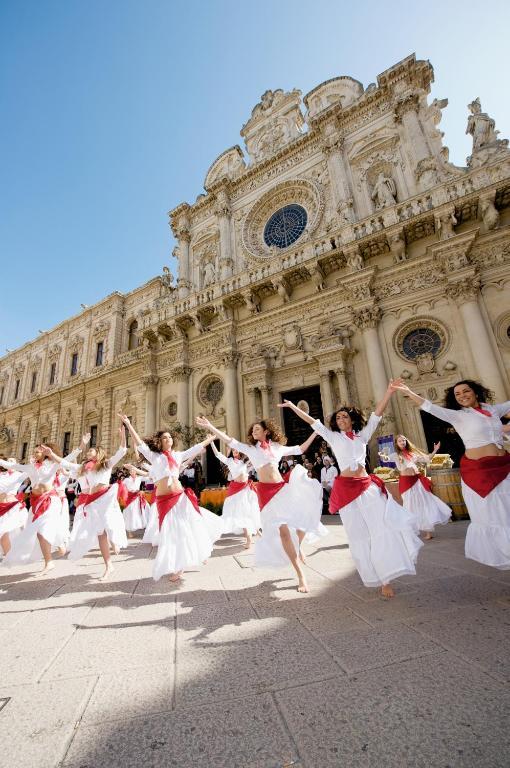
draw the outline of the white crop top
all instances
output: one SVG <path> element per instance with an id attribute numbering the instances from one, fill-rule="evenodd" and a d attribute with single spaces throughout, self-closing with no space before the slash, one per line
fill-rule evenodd
<path id="1" fill-rule="evenodd" d="M 144 478 L 138 475 L 134 477 L 134 478 L 130 476 L 124 479 L 123 482 L 124 485 L 129 492 L 135 492 L 140 490 L 141 483 Z"/>
<path id="2" fill-rule="evenodd" d="M 276 442 L 268 441 L 270 448 L 262 448 L 259 441 L 256 445 L 251 445 L 240 442 L 233 438 L 228 445 L 233 449 L 247 455 L 256 472 L 266 465 L 271 465 L 277 468 L 280 460 L 285 456 L 296 455 L 303 455 L 300 446 L 285 446 Z"/>
<path id="3" fill-rule="evenodd" d="M 232 457 L 227 457 L 216 449 L 213 443 L 211 444 L 213 451 L 220 462 L 221 462 L 229 469 L 229 478 L 235 481 L 245 483 L 248 479 L 248 467 L 246 463 L 240 459 L 236 459 Z"/>
<path id="4" fill-rule="evenodd" d="M 72 477 L 77 478 L 83 492 L 88 492 L 93 488 L 99 485 L 109 485 L 112 468 L 124 457 L 127 452 L 127 448 L 121 446 L 112 457 L 108 460 L 105 468 L 98 471 L 94 470 L 87 471 L 82 474 L 79 474 L 82 465 L 63 459 L 61 463 L 62 468 L 69 471 Z"/>
<path id="5" fill-rule="evenodd" d="M 9 462 L 5 460 L 0 460 L 0 466 L 9 469 L 17 470 L 30 478 L 31 486 L 42 485 L 48 485 L 53 486 L 56 474 L 59 468 L 59 464 L 46 458 L 38 466 L 34 461 L 27 464 L 19 464 L 15 462 Z"/>
<path id="6" fill-rule="evenodd" d="M 22 483 L 27 478 L 27 474 L 13 469 L 0 473 L 0 494 L 15 494 Z"/>
<path id="7" fill-rule="evenodd" d="M 359 432 L 354 434 L 354 438 L 352 439 L 342 432 L 333 431 L 324 426 L 320 420 L 316 420 L 311 425 L 312 429 L 320 435 L 331 446 L 338 464 L 340 472 L 347 469 L 355 471 L 360 467 L 365 468 L 366 451 L 368 442 L 378 427 L 381 417 L 372 412 L 366 426 Z"/>
<path id="8" fill-rule="evenodd" d="M 167 457 L 162 453 L 151 451 L 147 444 L 143 442 L 136 446 L 138 452 L 151 463 L 151 467 L 150 476 L 155 484 L 167 476 L 173 480 L 178 479 L 180 473 L 181 465 L 187 460 L 201 453 L 203 447 L 201 443 L 194 446 L 184 451 L 172 451 L 171 453 L 176 463 L 176 467 L 170 467 Z"/>
<path id="9" fill-rule="evenodd" d="M 481 407 L 491 413 L 490 418 L 472 408 L 463 408 L 459 410 L 455 410 L 442 407 L 425 400 L 421 406 L 421 409 L 452 425 L 460 436 L 466 449 L 474 449 L 490 444 L 494 444 L 501 448 L 503 447 L 503 435 L 501 417 L 510 411 L 510 401 L 494 405 L 481 403 Z"/>
<path id="10" fill-rule="evenodd" d="M 406 458 L 403 454 L 397 452 L 390 454 L 388 460 L 394 462 L 399 470 L 412 469 L 417 473 L 419 472 L 418 464 L 429 464 L 430 460 L 428 456 L 422 456 L 419 454 L 411 453 L 411 459 Z"/>

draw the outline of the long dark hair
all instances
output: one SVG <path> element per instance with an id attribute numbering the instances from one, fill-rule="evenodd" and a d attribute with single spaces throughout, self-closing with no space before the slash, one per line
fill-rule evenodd
<path id="1" fill-rule="evenodd" d="M 366 425 L 366 420 L 362 412 L 357 408 L 350 406 L 342 406 L 333 413 L 330 419 L 330 424 L 329 426 L 332 431 L 340 432 L 341 431 L 336 422 L 336 417 L 339 412 L 346 412 L 351 419 L 353 432 L 359 432 Z"/>
<path id="2" fill-rule="evenodd" d="M 161 438 L 165 434 L 172 434 L 167 430 L 159 430 L 154 433 L 149 437 L 145 438 L 145 441 L 150 450 L 154 452 L 161 453 L 163 451 Z"/>
<path id="3" fill-rule="evenodd" d="M 461 380 L 445 390 L 444 404 L 447 409 L 459 410 L 463 407 L 457 402 L 454 392 L 455 387 L 462 385 L 467 385 L 473 390 L 479 404 L 492 402 L 494 398 L 494 394 L 480 383 L 472 380 Z"/>
<path id="4" fill-rule="evenodd" d="M 277 442 L 283 445 L 286 445 L 287 440 L 281 430 L 279 425 L 271 419 L 263 419 L 261 420 L 256 420 L 250 425 L 247 436 L 247 442 L 252 445 L 255 445 L 257 441 L 255 441 L 252 435 L 252 431 L 255 424 L 260 424 L 263 430 L 268 430 L 267 439 Z"/>

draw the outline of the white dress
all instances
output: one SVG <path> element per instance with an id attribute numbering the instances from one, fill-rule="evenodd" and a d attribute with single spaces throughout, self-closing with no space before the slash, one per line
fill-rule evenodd
<path id="1" fill-rule="evenodd" d="M 262 537 L 255 542 L 255 565 L 262 567 L 283 567 L 288 565 L 289 561 L 281 543 L 280 526 L 285 525 L 289 528 L 296 550 L 298 546 L 297 531 L 305 532 L 305 541 L 311 543 L 326 535 L 327 531 L 321 522 L 322 506 L 322 487 L 318 481 L 309 477 L 303 465 L 296 465 L 290 474 L 288 482 L 277 488 L 278 484 L 268 483 L 258 483 L 258 493 L 266 493 L 272 489 L 276 491 L 261 509 Z M 230 447 L 246 455 L 257 472 L 264 466 L 271 465 L 278 469 L 279 462 L 284 456 L 301 455 L 301 448 L 297 446 L 289 447 L 270 441 L 267 448 L 262 448 L 260 442 L 255 445 L 244 444 L 234 439 L 230 443 Z"/>
<path id="2" fill-rule="evenodd" d="M 98 536 L 106 532 L 109 540 L 112 545 L 119 548 L 127 547 L 127 539 L 124 519 L 118 501 L 118 483 L 108 486 L 112 468 L 124 457 L 127 451 L 126 447 L 120 447 L 114 455 L 108 460 L 105 468 L 98 471 L 91 469 L 79 474 L 83 466 L 63 459 L 60 465 L 73 476 L 78 479 L 82 490 L 82 495 L 89 495 L 92 488 L 101 485 L 107 488 L 105 493 L 89 503 L 79 503 L 80 497 L 76 500 L 74 520 L 69 543 L 69 559 L 76 560 L 84 556 L 90 549 L 97 548 L 98 544 Z"/>
<path id="3" fill-rule="evenodd" d="M 461 464 L 461 486 L 464 499 L 471 521 L 467 530 L 465 544 L 465 556 L 478 562 L 504 570 L 510 569 L 510 474 L 485 496 L 481 496 L 462 479 L 462 461 Z M 465 448 L 476 448 L 493 443 L 502 449 L 504 445 L 501 417 L 510 411 L 510 401 L 497 404 L 481 404 L 482 408 L 490 413 L 490 418 L 472 408 L 464 408 L 457 410 L 444 408 L 425 400 L 421 409 L 452 425 L 463 441 Z"/>
<path id="4" fill-rule="evenodd" d="M 144 529 L 147 523 L 145 515 L 145 510 L 148 505 L 141 500 L 141 496 L 140 487 L 141 483 L 144 478 L 138 475 L 133 478 L 130 476 L 124 479 L 123 483 L 126 489 L 131 493 L 137 493 L 137 497 L 124 508 L 123 512 L 126 530 L 133 531 Z"/>
<path id="5" fill-rule="evenodd" d="M 16 534 L 24 528 L 28 518 L 28 511 L 24 502 L 15 501 L 9 511 L 0 516 L 0 537 L 9 532 L 12 543 Z M 27 477 L 26 473 L 11 469 L 0 473 L 0 494 L 16 495 L 21 485 Z"/>
<path id="6" fill-rule="evenodd" d="M 448 523 L 451 517 L 451 509 L 440 499 L 423 485 L 422 481 L 419 479 L 407 490 L 400 489 L 404 507 L 412 514 L 415 519 L 418 531 L 433 532 L 435 525 Z M 412 452 L 410 460 L 400 453 L 396 452 L 390 456 L 390 461 L 394 462 L 399 470 L 408 469 L 414 470 L 415 475 L 419 475 L 418 463 L 426 464 L 430 463 L 429 458 Z M 409 475 L 401 475 L 401 477 L 409 477 Z"/>
<path id="7" fill-rule="evenodd" d="M 153 569 L 153 577 L 156 582 L 164 575 L 199 566 L 211 555 L 214 543 L 222 534 L 221 518 L 202 507 L 196 510 L 188 495 L 189 488 L 181 492 L 176 503 L 165 515 L 159 528 L 158 550 Z M 197 445 L 185 451 L 171 451 L 173 462 L 172 467 L 163 453 L 153 452 L 144 442 L 136 446 L 138 451 L 152 465 L 151 476 L 155 483 L 166 477 L 172 480 L 178 479 L 182 464 L 202 451 L 202 444 Z M 156 497 L 156 505 L 161 505 L 166 497 Z"/>
<path id="8" fill-rule="evenodd" d="M 146 525 L 144 534 L 142 539 L 142 543 L 148 543 L 152 546 L 158 546 L 159 542 L 159 523 L 157 505 L 154 497 L 154 502 L 146 507 Z M 152 465 L 148 463 L 144 463 L 143 466 L 148 472 L 147 480 L 155 484 L 154 478 L 152 472 Z"/>
<path id="9" fill-rule="evenodd" d="M 341 508 L 340 514 L 349 543 L 350 551 L 363 584 L 368 587 L 382 586 L 403 575 L 416 575 L 415 565 L 418 553 L 423 543 L 416 534 L 415 524 L 411 515 L 389 495 L 384 495 L 376 484 L 373 483 L 354 500 Z M 381 418 L 372 413 L 367 425 L 351 439 L 345 433 L 329 430 L 318 419 L 310 426 L 331 446 L 341 472 L 347 469 L 354 471 L 360 467 L 364 468 L 368 442 L 377 428 Z M 341 483 L 341 476 L 334 481 Z"/>
<path id="10" fill-rule="evenodd" d="M 245 487 L 226 497 L 223 504 L 222 519 L 224 533 L 232 533 L 236 535 L 242 535 L 245 529 L 252 535 L 257 533 L 261 527 L 261 517 L 257 495 L 251 486 L 247 484 Z M 218 451 L 212 442 L 212 449 L 219 461 L 223 463 L 229 469 L 229 480 L 242 484 L 248 483 L 248 468 L 244 461 L 226 456 Z"/>

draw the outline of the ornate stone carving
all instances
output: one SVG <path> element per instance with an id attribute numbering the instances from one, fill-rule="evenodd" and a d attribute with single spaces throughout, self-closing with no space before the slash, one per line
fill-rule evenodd
<path id="1" fill-rule="evenodd" d="M 68 348 L 71 353 L 78 353 L 82 350 L 84 343 L 84 337 L 76 335 L 70 340 Z"/>
<path id="2" fill-rule="evenodd" d="M 62 350 L 61 346 L 58 344 L 54 344 L 49 348 L 48 353 L 48 357 L 50 361 L 51 362 L 56 361 L 60 355 Z"/>
<path id="3" fill-rule="evenodd" d="M 224 394 L 224 385 L 222 379 L 213 374 L 205 377 L 199 384 L 197 390 L 197 397 L 199 401 L 206 409 L 208 413 L 213 416 L 215 415 L 216 409 Z"/>
<path id="4" fill-rule="evenodd" d="M 380 209 L 396 204 L 397 191 L 395 183 L 391 177 L 383 175 L 385 173 L 380 172 L 372 189 L 371 198 L 374 202 L 375 210 L 382 210 Z"/>
<path id="5" fill-rule="evenodd" d="M 246 166 L 243 154 L 240 147 L 237 145 L 222 153 L 214 162 L 210 167 L 206 175 L 204 185 L 205 189 L 209 190 L 214 184 L 225 179 L 232 181 L 236 180 L 245 171 Z"/>
<path id="6" fill-rule="evenodd" d="M 479 295 L 480 283 L 480 278 L 477 276 L 468 276 L 463 279 L 454 281 L 448 283 L 445 290 L 448 297 L 454 301 L 459 305 L 469 301 L 472 301 L 477 299 Z"/>
<path id="7" fill-rule="evenodd" d="M 378 325 L 382 316 L 381 309 L 376 305 L 359 309 L 352 311 L 352 321 L 357 328 L 362 331 L 371 328 L 376 328 Z"/>
<path id="8" fill-rule="evenodd" d="M 159 378 L 157 375 L 153 374 L 148 374 L 150 375 L 143 376 L 141 379 L 142 384 L 146 387 L 155 386 L 159 383 Z"/>
<path id="9" fill-rule="evenodd" d="M 420 364 L 424 373 L 431 364 L 428 355 L 435 357 L 446 352 L 450 345 L 450 335 L 446 327 L 435 319 L 428 316 L 418 316 L 406 321 L 397 328 L 393 336 L 392 342 L 394 350 L 399 357 L 407 362 L 411 360 L 417 363 L 418 370 L 420 370 Z M 410 354 L 404 347 L 405 340 L 409 338 L 411 333 L 425 329 L 430 330 L 430 339 L 428 344 L 425 337 L 416 345 L 415 350 L 418 354 Z M 424 358 L 419 364 L 418 357 Z M 433 370 L 434 366 L 430 369 Z"/>
<path id="10" fill-rule="evenodd" d="M 301 330 L 297 323 L 293 323 L 281 329 L 283 330 L 283 343 L 285 351 L 294 351 L 303 349 L 303 340 Z"/>
<path id="11" fill-rule="evenodd" d="M 287 93 L 279 89 L 275 91 L 268 90 L 262 95 L 261 100 L 254 108 L 250 119 L 242 128 L 241 135 L 245 140 L 247 152 L 256 164 L 275 154 L 288 143 L 301 136 L 301 128 L 304 123 L 303 116 L 300 109 L 301 92 L 297 90 Z"/>
<path id="12" fill-rule="evenodd" d="M 399 263 L 404 261 L 407 259 L 405 238 L 402 230 L 393 234 L 389 238 L 389 247 L 395 263 Z"/>
<path id="13" fill-rule="evenodd" d="M 457 219 L 452 211 L 436 216 L 435 221 L 436 229 L 440 240 L 446 240 L 455 236 L 454 228 L 457 223 Z"/>
<path id="14" fill-rule="evenodd" d="M 223 366 L 227 369 L 233 369 L 237 368 L 238 363 L 241 357 L 240 353 L 236 351 L 227 351 L 222 353 L 221 359 Z"/>
<path id="15" fill-rule="evenodd" d="M 92 335 L 95 341 L 100 341 L 101 339 L 105 339 L 109 332 L 111 324 L 107 321 L 101 320 L 95 327 L 92 333 Z"/>
<path id="16" fill-rule="evenodd" d="M 482 219 L 486 229 L 491 230 L 497 228 L 499 221 L 499 214 L 494 204 L 495 196 L 494 192 L 486 196 L 481 196 L 479 199 L 479 214 Z"/>

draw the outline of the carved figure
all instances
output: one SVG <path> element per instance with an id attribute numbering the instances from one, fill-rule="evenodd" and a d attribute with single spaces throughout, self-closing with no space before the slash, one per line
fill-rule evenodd
<path id="1" fill-rule="evenodd" d="M 455 236 L 454 226 L 457 224 L 457 219 L 453 213 L 449 213 L 447 214 L 436 218 L 436 228 L 438 232 L 440 240 L 445 240 Z"/>
<path id="2" fill-rule="evenodd" d="M 490 230 L 494 229 L 498 226 L 499 220 L 499 214 L 492 200 L 487 198 L 480 201 L 480 210 L 483 222 L 487 229 Z"/>
<path id="3" fill-rule="evenodd" d="M 203 286 L 204 288 L 211 285 L 215 282 L 215 269 L 214 265 L 212 261 L 209 261 L 204 264 L 203 269 Z"/>
<path id="4" fill-rule="evenodd" d="M 372 200 L 374 200 L 376 210 L 395 204 L 397 191 L 395 183 L 392 178 L 386 176 L 381 172 L 378 177 L 373 189 L 371 196 Z"/>
<path id="5" fill-rule="evenodd" d="M 364 267 L 364 263 L 363 258 L 359 252 L 356 252 L 351 254 L 348 258 L 347 263 L 348 267 L 353 271 L 361 271 Z"/>
<path id="6" fill-rule="evenodd" d="M 405 261 L 407 257 L 406 252 L 406 248 L 405 241 L 403 237 L 399 232 L 391 236 L 389 246 L 395 263 L 399 263 Z"/>
<path id="7" fill-rule="evenodd" d="M 176 287 L 173 285 L 174 277 L 170 270 L 167 266 L 163 266 L 163 275 L 161 279 L 163 285 L 167 293 L 171 293 L 176 290 Z"/>
<path id="8" fill-rule="evenodd" d="M 468 107 L 472 114 L 468 117 L 468 122 L 466 130 L 466 134 L 472 135 L 473 139 L 473 152 L 478 150 L 489 144 L 496 142 L 499 131 L 495 131 L 495 121 L 486 113 L 482 113 L 481 103 L 478 96 L 474 101 L 469 104 Z"/>

